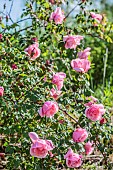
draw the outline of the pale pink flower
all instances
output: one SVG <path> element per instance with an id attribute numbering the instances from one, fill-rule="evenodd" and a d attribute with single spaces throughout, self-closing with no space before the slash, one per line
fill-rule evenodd
<path id="1" fill-rule="evenodd" d="M 78 59 L 73 59 L 71 62 L 71 66 L 75 71 L 83 73 L 89 72 L 87 71 L 90 69 L 90 65 L 91 65 L 90 61 L 89 61 L 86 59 L 82 59 L 76 58 Z"/>
<path id="2" fill-rule="evenodd" d="M 39 48 L 38 47 L 38 43 L 34 43 L 36 44 L 30 45 L 27 49 L 26 47 L 25 51 L 30 58 L 30 60 L 34 60 L 41 55 L 39 54 L 41 53 Z"/>
<path id="3" fill-rule="evenodd" d="M 87 47 L 84 51 L 78 52 L 78 57 L 81 59 L 87 59 L 90 54 L 90 52 L 91 48 Z"/>
<path id="4" fill-rule="evenodd" d="M 87 129 L 77 128 L 73 133 L 73 138 L 74 142 L 84 142 L 88 136 L 88 134 L 86 130 Z"/>
<path id="5" fill-rule="evenodd" d="M 65 42 L 65 48 L 68 49 L 76 49 L 77 46 L 80 45 L 80 42 L 83 38 L 83 36 L 78 35 L 74 36 L 76 35 L 68 35 L 63 37 L 63 41 Z"/>
<path id="6" fill-rule="evenodd" d="M 97 102 L 98 100 L 98 99 L 92 96 L 89 96 L 89 97 L 93 102 Z"/>
<path id="7" fill-rule="evenodd" d="M 39 139 L 38 135 L 34 132 L 30 132 L 29 134 L 30 140 L 31 138 L 32 144 L 30 150 L 30 154 L 35 157 L 40 158 L 45 158 L 47 156 L 48 152 L 48 151 L 53 150 L 54 147 L 53 144 L 51 140 L 47 140 Z"/>
<path id="8" fill-rule="evenodd" d="M 93 106 L 94 102 L 90 101 L 89 102 L 84 104 L 84 106 L 89 107 L 91 107 L 92 104 Z"/>
<path id="9" fill-rule="evenodd" d="M 50 94 L 52 98 L 53 97 L 56 101 L 58 99 L 62 91 L 59 91 L 53 88 L 50 90 Z"/>
<path id="10" fill-rule="evenodd" d="M 105 110 L 103 105 L 101 104 L 93 104 L 88 108 L 86 108 L 85 113 L 87 118 L 93 121 L 96 121 L 101 119 L 103 114 L 105 113 Z"/>
<path id="11" fill-rule="evenodd" d="M 52 101 L 46 101 L 42 107 L 40 108 L 39 113 L 41 117 L 46 117 L 44 116 L 49 117 L 53 117 L 56 112 L 57 114 L 59 107 L 58 109 L 58 104 L 56 102 Z"/>
<path id="12" fill-rule="evenodd" d="M 47 77 L 45 76 L 44 75 L 43 81 L 46 82 L 47 81 Z"/>
<path id="13" fill-rule="evenodd" d="M 0 87 L 0 96 L 3 96 L 4 90 L 4 89 L 1 85 Z"/>
<path id="14" fill-rule="evenodd" d="M 63 21 L 65 17 L 63 12 L 60 7 L 57 7 L 55 11 L 51 13 L 50 19 L 48 20 L 52 21 L 50 20 L 54 20 L 55 24 L 62 24 Z"/>
<path id="15" fill-rule="evenodd" d="M 94 13 L 95 12 L 90 12 L 91 17 L 97 21 L 99 23 L 100 23 L 102 19 L 102 15 Z"/>
<path id="16" fill-rule="evenodd" d="M 89 155 L 93 152 L 94 148 L 93 146 L 92 148 L 93 142 L 88 141 L 85 145 L 85 147 L 84 145 L 86 155 Z"/>
<path id="17" fill-rule="evenodd" d="M 86 99 L 90 99 L 92 101 L 88 101 L 90 102 L 84 104 L 84 106 L 88 107 L 92 107 L 90 106 L 92 105 L 98 101 L 98 99 L 92 96 L 88 96 L 90 97 L 86 97 Z"/>
<path id="18" fill-rule="evenodd" d="M 62 72 L 59 72 L 53 75 L 52 83 L 56 85 L 58 90 L 62 90 L 61 89 L 63 86 L 64 78 L 66 78 L 66 74 Z"/>
<path id="19" fill-rule="evenodd" d="M 69 149 L 67 153 L 64 157 L 65 160 L 66 158 L 66 163 L 67 167 L 72 168 L 80 167 L 82 163 L 82 159 L 81 161 L 82 156 L 75 153 L 74 153 L 72 149 Z"/>

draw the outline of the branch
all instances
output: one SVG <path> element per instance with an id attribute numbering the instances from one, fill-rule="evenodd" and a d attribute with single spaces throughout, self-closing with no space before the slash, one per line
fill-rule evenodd
<path id="1" fill-rule="evenodd" d="M 83 2 L 76 4 L 66 16 L 65 19 L 68 18 L 69 15 L 74 11 L 77 6 L 82 4 Z"/>
<path id="2" fill-rule="evenodd" d="M 28 29 L 33 27 L 31 26 L 33 25 L 26 27 L 14 33 L 14 34 L 18 32 L 18 33 Z"/>
<path id="3" fill-rule="evenodd" d="M 75 123 L 79 125 L 78 121 L 69 114 L 64 110 L 60 108 L 60 110 L 73 120 L 75 122 L 77 122 Z"/>
<path id="4" fill-rule="evenodd" d="M 10 17 L 10 13 L 11 13 L 14 1 L 15 0 L 12 0 L 12 1 L 10 8 L 9 15 Z"/>

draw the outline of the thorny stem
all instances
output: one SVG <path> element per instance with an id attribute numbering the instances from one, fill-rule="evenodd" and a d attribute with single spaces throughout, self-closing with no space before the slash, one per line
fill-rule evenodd
<path id="1" fill-rule="evenodd" d="M 60 108 L 61 111 L 69 117 L 75 122 L 77 122 L 75 123 L 79 125 L 78 121 L 69 114 L 64 110 Z"/>
<path id="2" fill-rule="evenodd" d="M 74 11 L 77 6 L 82 4 L 83 3 L 80 3 L 76 4 L 66 16 L 65 19 L 68 18 L 69 15 Z"/>

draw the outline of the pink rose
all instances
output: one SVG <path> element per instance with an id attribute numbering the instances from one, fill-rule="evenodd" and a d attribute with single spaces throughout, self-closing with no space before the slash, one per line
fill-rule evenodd
<path id="1" fill-rule="evenodd" d="M 89 107 L 91 107 L 91 105 L 95 104 L 91 101 L 89 101 L 89 102 L 84 104 L 84 106 Z"/>
<path id="2" fill-rule="evenodd" d="M 64 78 L 66 78 L 66 74 L 62 72 L 59 72 L 53 75 L 52 83 L 56 85 L 58 90 L 62 90 L 61 89 L 63 86 Z"/>
<path id="3" fill-rule="evenodd" d="M 86 59 L 82 59 L 76 58 L 78 59 L 73 59 L 71 62 L 71 67 L 78 72 L 79 72 L 83 73 L 88 72 L 89 68 L 90 70 L 90 65 L 91 65 L 90 61 L 89 61 Z"/>
<path id="4" fill-rule="evenodd" d="M 43 81 L 46 82 L 47 81 L 47 77 L 45 76 L 44 75 Z"/>
<path id="5" fill-rule="evenodd" d="M 56 101 L 58 99 L 61 93 L 61 91 L 57 91 L 56 89 L 52 88 L 50 91 L 50 93 L 51 97 L 53 97 Z"/>
<path id="6" fill-rule="evenodd" d="M 84 37 L 79 35 L 75 36 L 68 35 L 63 37 L 63 41 L 65 42 L 65 48 L 68 49 L 76 49 L 77 45 L 80 45 L 80 40 L 84 39 L 82 38 Z"/>
<path id="7" fill-rule="evenodd" d="M 72 149 L 69 149 L 69 150 L 65 156 L 64 155 L 64 159 L 66 159 L 66 164 L 69 168 L 73 168 L 80 167 L 82 163 L 81 156 L 82 158 L 82 156 L 75 153 L 74 153 Z"/>
<path id="8" fill-rule="evenodd" d="M 53 150 L 54 147 L 53 144 L 51 140 L 47 140 L 39 139 L 38 135 L 34 132 L 30 132 L 29 134 L 30 140 L 31 138 L 32 144 L 30 150 L 30 154 L 35 157 L 40 158 L 45 158 L 47 156 L 48 152 L 48 151 Z"/>
<path id="9" fill-rule="evenodd" d="M 26 47 L 25 51 L 30 58 L 31 60 L 35 60 L 36 58 L 40 56 L 40 49 L 38 47 L 38 43 L 34 43 L 36 44 L 30 45 L 27 49 Z"/>
<path id="10" fill-rule="evenodd" d="M 4 90 L 4 89 L 1 85 L 0 87 L 0 96 L 3 96 Z"/>
<path id="11" fill-rule="evenodd" d="M 62 24 L 63 21 L 65 17 L 63 12 L 62 11 L 60 7 L 57 7 L 55 11 L 51 13 L 50 19 L 48 20 L 51 20 L 49 21 L 54 20 L 55 24 Z"/>
<path id="12" fill-rule="evenodd" d="M 18 68 L 16 64 L 12 64 L 11 67 L 13 70 Z"/>
<path id="13" fill-rule="evenodd" d="M 105 110 L 103 105 L 101 104 L 93 104 L 88 108 L 86 108 L 85 113 L 87 118 L 93 121 L 96 121 L 101 119 L 103 114 L 105 113 Z"/>
<path id="14" fill-rule="evenodd" d="M 77 128 L 73 133 L 73 138 L 74 142 L 84 142 L 88 136 L 88 134 L 86 130 L 87 129 Z"/>
<path id="15" fill-rule="evenodd" d="M 94 102 L 97 102 L 98 100 L 98 99 L 92 96 L 88 97 Z"/>
<path id="16" fill-rule="evenodd" d="M 90 54 L 90 52 L 91 48 L 87 47 L 84 51 L 78 52 L 78 57 L 81 59 L 87 59 Z"/>
<path id="17" fill-rule="evenodd" d="M 84 147 L 85 149 L 86 154 L 89 155 L 93 152 L 94 148 L 92 147 L 93 143 L 93 142 L 88 141 L 85 145 Z"/>
<path id="18" fill-rule="evenodd" d="M 40 107 L 39 113 L 41 117 L 45 117 L 43 116 L 49 117 L 53 117 L 56 112 L 57 114 L 58 110 L 58 104 L 56 102 L 52 101 L 46 101 L 42 107 L 41 109 Z"/>
<path id="19" fill-rule="evenodd" d="M 92 96 L 85 98 L 88 99 L 92 100 L 90 101 L 89 102 L 84 104 L 84 106 L 88 107 L 92 107 L 90 106 L 92 105 L 98 101 L 98 99 Z"/>
<path id="20" fill-rule="evenodd" d="M 99 23 L 100 23 L 102 19 L 102 15 L 94 13 L 95 12 L 90 12 L 91 17 L 97 21 Z"/>

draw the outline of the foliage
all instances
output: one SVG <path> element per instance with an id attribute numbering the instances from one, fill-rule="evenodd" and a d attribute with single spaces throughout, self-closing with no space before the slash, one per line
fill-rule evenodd
<path id="1" fill-rule="evenodd" d="M 104 88 L 106 82 L 104 82 L 102 91 L 100 91 L 101 87 L 96 90 L 96 95 L 100 99 L 99 103 L 103 103 L 106 108 L 106 112 L 104 116 L 107 121 L 105 124 L 101 125 L 99 120 L 94 122 L 88 119 L 85 115 L 85 108 L 84 104 L 88 101 L 86 97 L 88 96 L 95 95 L 93 91 L 95 84 L 103 83 L 103 80 L 98 79 L 103 76 L 103 71 L 105 68 L 100 72 L 102 68 L 102 61 L 100 65 L 100 61 L 110 53 L 105 52 L 107 48 L 111 49 L 112 37 L 112 23 L 104 21 L 95 27 L 95 20 L 90 17 L 90 12 L 95 10 L 90 11 L 86 10 L 87 5 L 91 5 L 90 1 L 86 2 L 80 1 L 78 3 L 80 10 L 78 14 L 72 18 L 72 24 L 69 24 L 69 15 L 66 15 L 65 10 L 68 5 L 69 1 L 66 1 L 64 5 L 64 13 L 66 17 L 62 24 L 56 25 L 54 21 L 49 20 L 51 13 L 58 7 L 63 4 L 59 2 L 53 5 L 46 0 L 27 0 L 20 22 L 26 17 L 30 18 L 29 25 L 19 30 L 19 22 L 13 23 L 9 25 L 4 22 L 5 19 L 10 20 L 10 15 L 6 18 L 2 19 L 0 24 L 2 37 L 0 43 L 1 73 L 0 71 L 1 81 L 0 86 L 4 87 L 4 95 L 0 97 L 1 109 L 1 121 L 0 134 L 5 137 L 1 147 L 2 151 L 6 153 L 7 163 L 6 169 L 16 169 L 38 170 L 67 168 L 64 157 L 70 147 L 76 153 L 83 154 L 83 163 L 81 167 L 83 169 L 89 168 L 96 169 L 96 167 L 102 165 L 104 169 L 112 169 L 113 163 L 109 157 L 112 153 L 112 145 L 113 129 L 111 121 L 112 113 L 110 110 L 112 103 L 108 98 L 112 99 L 112 82 L 111 59 L 107 62 L 109 71 L 107 76 L 111 75 L 111 85 L 108 93 L 108 88 Z M 41 117 L 39 114 L 39 110 L 46 101 L 51 101 L 55 100 L 51 97 L 50 92 L 51 88 L 56 86 L 52 84 L 52 77 L 55 72 L 64 72 L 66 76 L 62 90 L 62 94 L 57 101 L 60 110 L 51 118 Z M 52 152 L 54 157 L 49 156 L 41 159 L 31 156 L 29 151 L 31 146 L 31 142 L 28 133 L 30 132 L 36 132 L 40 138 L 51 140 L 55 147 Z M 70 64 L 72 59 L 77 58 L 77 53 L 84 50 L 87 46 L 91 47 L 91 56 L 88 58 L 91 62 L 91 69 L 86 73 L 79 73 L 72 69 Z M 70 34 L 73 35 L 80 35 L 84 37 L 80 45 L 75 49 L 65 49 L 63 37 Z M 39 47 L 41 51 L 41 55 L 34 61 L 29 58 L 24 50 L 30 45 L 36 43 L 36 39 L 34 43 L 34 38 L 38 38 Z M 78 127 L 85 128 L 88 132 L 88 137 L 85 142 L 81 143 L 75 143 L 72 138 L 73 131 Z M 92 155 L 96 155 L 102 158 L 89 157 L 85 155 L 84 143 L 93 140 L 95 150 Z M 16 69 L 12 68 L 14 63 L 17 67 Z M 104 96 L 98 94 L 104 91 Z"/>

